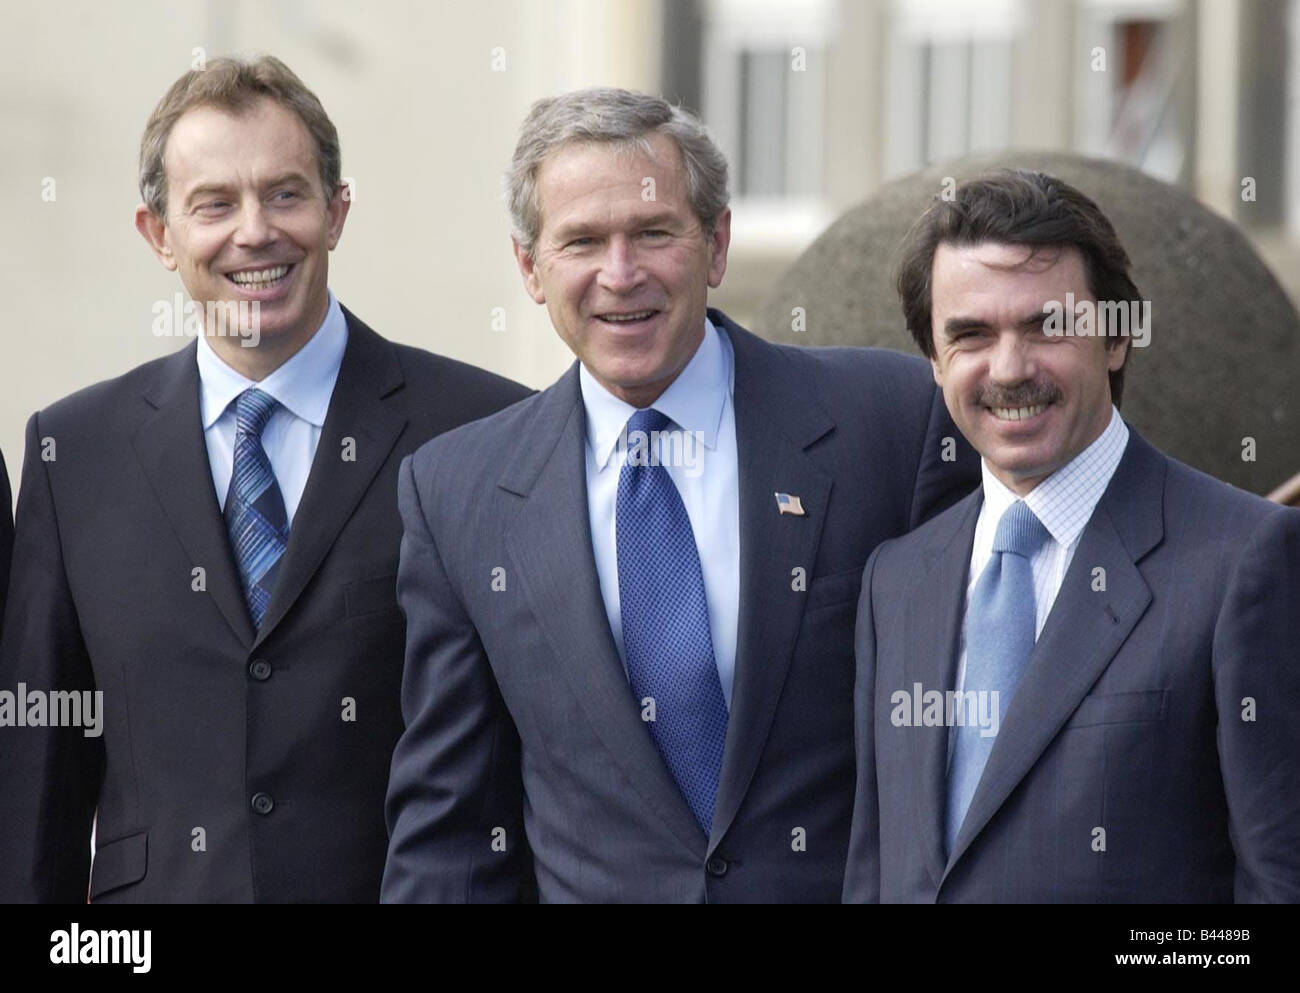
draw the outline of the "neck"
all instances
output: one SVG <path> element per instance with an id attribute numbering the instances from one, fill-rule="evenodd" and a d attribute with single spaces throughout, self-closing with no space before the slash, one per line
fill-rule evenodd
<path id="1" fill-rule="evenodd" d="M 312 338 L 323 322 L 329 306 L 327 297 L 314 319 L 303 323 L 302 328 L 283 331 L 278 333 L 243 336 L 216 332 L 208 327 L 205 337 L 213 352 L 225 363 L 245 378 L 255 382 L 264 380 L 301 350 Z"/>

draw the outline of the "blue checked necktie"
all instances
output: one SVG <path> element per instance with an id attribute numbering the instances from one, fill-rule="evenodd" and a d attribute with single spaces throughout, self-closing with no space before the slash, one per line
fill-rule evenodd
<path id="1" fill-rule="evenodd" d="M 279 405 L 274 398 L 256 388 L 249 388 L 235 399 L 236 432 L 232 474 L 224 511 L 224 515 L 246 602 L 255 628 L 260 626 L 270 600 L 281 559 L 287 544 L 289 530 L 283 497 L 262 444 L 261 435 L 271 415 Z"/>
<path id="2" fill-rule="evenodd" d="M 634 465 L 631 456 L 621 470 L 616 499 L 616 546 L 621 622 L 629 680 L 644 715 L 649 711 L 644 701 L 652 697 L 654 719 L 646 724 L 676 784 L 706 835 L 710 832 L 729 718 L 712 645 L 702 570 L 691 524 L 679 492 L 663 465 Z M 639 440 L 633 432 L 662 432 L 672 423 L 665 415 L 651 408 L 637 411 L 626 424 L 630 456 Z"/>
<path id="3" fill-rule="evenodd" d="M 1031 558 L 1051 535 L 1024 501 L 1016 501 L 1000 518 L 994 539 L 992 556 L 973 589 L 965 616 L 966 667 L 962 698 L 957 701 L 960 708 L 968 692 L 985 693 L 997 692 L 998 729 L 1035 645 L 1036 605 Z M 957 727 L 955 747 L 949 772 L 945 839 L 949 854 L 952 849 L 997 736 L 984 736 L 976 718 L 976 708 L 963 707 L 964 722 Z"/>

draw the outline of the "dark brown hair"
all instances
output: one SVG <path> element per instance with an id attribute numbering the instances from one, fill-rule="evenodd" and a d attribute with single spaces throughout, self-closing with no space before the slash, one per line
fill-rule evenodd
<path id="1" fill-rule="evenodd" d="M 166 215 L 167 194 L 164 152 L 173 126 L 184 113 L 197 106 L 212 106 L 234 113 L 244 112 L 263 96 L 268 97 L 292 111 L 302 120 L 312 138 L 326 201 L 333 199 L 340 183 L 341 155 L 337 132 L 318 99 L 283 62 L 272 56 L 262 56 L 250 61 L 234 58 L 216 58 L 206 63 L 206 68 L 189 71 L 175 81 L 149 117 L 141 142 L 139 176 L 140 193 L 147 207 L 160 218 Z"/>
<path id="2" fill-rule="evenodd" d="M 932 270 L 935 251 L 940 244 L 967 245 L 991 242 L 1046 248 L 1072 246 L 1081 252 L 1090 290 L 1096 301 L 1141 301 L 1141 294 L 1130 275 L 1131 262 L 1111 223 L 1092 199 L 1063 181 L 1040 172 L 1007 169 L 980 176 L 958 185 L 951 200 L 938 195 L 906 236 L 896 283 L 908 329 L 926 357 L 934 357 L 932 322 Z M 1117 407 L 1121 400 L 1124 366 L 1109 374 L 1112 399 Z M 1107 347 L 1116 347 L 1123 339 L 1107 336 Z"/>

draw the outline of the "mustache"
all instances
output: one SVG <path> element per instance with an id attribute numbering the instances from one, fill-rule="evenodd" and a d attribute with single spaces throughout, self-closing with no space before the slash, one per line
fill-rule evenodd
<path id="1" fill-rule="evenodd" d="M 987 384 L 981 385 L 975 395 L 976 404 L 987 407 L 1022 407 L 1053 403 L 1061 399 L 1060 390 L 1051 384 L 1034 381 L 1030 381 L 1011 388 L 994 387 Z"/>

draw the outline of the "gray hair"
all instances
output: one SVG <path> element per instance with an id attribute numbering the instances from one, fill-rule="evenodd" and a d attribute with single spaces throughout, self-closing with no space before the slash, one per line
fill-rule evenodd
<path id="1" fill-rule="evenodd" d="M 729 202 L 727 161 L 702 123 L 691 113 L 660 98 L 624 89 L 603 87 L 575 91 L 535 102 L 524 120 L 505 184 L 514 238 L 525 253 L 531 254 L 541 229 L 540 207 L 537 201 L 537 174 L 546 157 L 569 143 L 595 142 L 634 147 L 648 155 L 652 152 L 648 139 L 653 133 L 669 136 L 681 153 L 685 168 L 689 203 L 706 232 L 711 234 Z"/>

